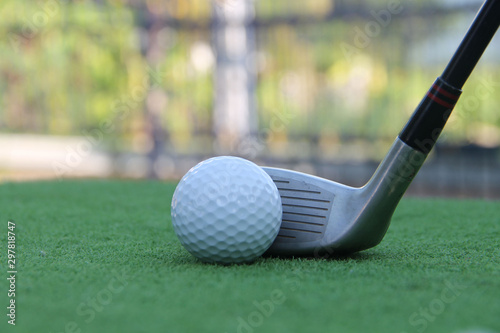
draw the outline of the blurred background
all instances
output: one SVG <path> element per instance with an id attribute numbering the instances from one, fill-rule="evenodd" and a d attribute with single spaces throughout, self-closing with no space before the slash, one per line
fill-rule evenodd
<path id="1" fill-rule="evenodd" d="M 0 5 L 0 174 L 2 181 L 81 177 L 176 179 L 201 160 L 217 155 L 234 155 L 250 159 L 259 164 L 296 169 L 356 186 L 366 182 L 429 87 L 450 59 L 482 2 L 474 0 L 357 0 L 40 0 L 3 0 Z M 464 88 L 464 92 L 436 147 L 408 192 L 418 195 L 500 198 L 500 39 L 497 35 Z"/>

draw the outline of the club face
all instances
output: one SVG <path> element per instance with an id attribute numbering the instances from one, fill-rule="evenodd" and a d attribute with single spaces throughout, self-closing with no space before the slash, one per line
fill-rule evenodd
<path id="1" fill-rule="evenodd" d="M 350 218 L 350 212 L 334 210 L 334 207 L 345 206 L 349 199 L 357 189 L 314 176 L 289 170 L 263 167 L 264 171 L 268 173 L 275 183 L 280 193 L 283 209 L 283 217 L 279 233 L 275 241 L 267 253 L 280 255 L 301 254 L 309 254 L 319 253 L 325 244 L 326 233 L 334 229 L 341 233 L 342 226 L 333 226 L 329 224 L 336 220 L 349 222 Z M 341 205 L 333 205 L 337 202 Z"/>

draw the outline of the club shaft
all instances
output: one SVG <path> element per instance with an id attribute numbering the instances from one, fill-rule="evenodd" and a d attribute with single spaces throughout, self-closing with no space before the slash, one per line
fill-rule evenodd
<path id="1" fill-rule="evenodd" d="M 453 57 L 440 77 L 448 84 L 457 89 L 461 89 L 470 75 L 485 50 L 498 29 L 500 21 L 500 0 L 489 0 L 484 3 L 467 33 Z"/>
<path id="2" fill-rule="evenodd" d="M 435 82 L 428 91 L 408 122 L 399 135 L 400 139 L 409 146 L 427 155 L 436 142 L 462 92 L 461 89 L 473 70 L 500 25 L 500 0 L 487 0 L 481 8 L 463 40 L 441 76 Z"/>

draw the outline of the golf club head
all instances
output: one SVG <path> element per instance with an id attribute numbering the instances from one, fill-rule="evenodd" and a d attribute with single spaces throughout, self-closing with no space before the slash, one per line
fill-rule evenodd
<path id="1" fill-rule="evenodd" d="M 297 255 L 320 256 L 336 253 L 351 253 L 372 247 L 380 243 L 387 230 L 395 208 L 427 156 L 411 148 L 397 138 L 389 152 L 367 184 L 359 189 L 311 175 L 290 170 L 264 167 L 264 171 L 273 179 L 280 193 L 283 211 L 282 222 L 277 238 L 266 253 L 273 255 Z"/>

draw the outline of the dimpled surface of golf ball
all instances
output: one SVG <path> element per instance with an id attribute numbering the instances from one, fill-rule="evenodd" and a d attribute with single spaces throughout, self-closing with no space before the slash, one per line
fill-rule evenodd
<path id="1" fill-rule="evenodd" d="M 255 164 L 242 158 L 224 156 L 209 159 L 200 163 L 194 167 L 182 178 L 175 191 L 172 201 L 171 213 L 174 230 L 183 246 L 192 254 L 203 261 L 226 264 L 251 262 L 264 253 L 271 245 L 278 233 L 281 222 L 282 212 L 281 200 L 277 187 L 267 173 Z"/>

